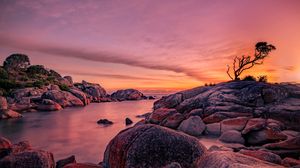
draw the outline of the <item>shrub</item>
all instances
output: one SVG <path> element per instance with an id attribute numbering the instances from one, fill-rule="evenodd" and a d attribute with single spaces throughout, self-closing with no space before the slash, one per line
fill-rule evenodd
<path id="1" fill-rule="evenodd" d="M 17 88 L 19 85 L 14 81 L 6 79 L 0 79 L 0 88 L 7 90 Z"/>
<path id="2" fill-rule="evenodd" d="M 267 83 L 267 76 L 265 75 L 261 76 L 258 76 L 258 80 L 259 82 L 263 82 Z"/>
<path id="3" fill-rule="evenodd" d="M 7 71 L 5 69 L 1 68 L 0 69 L 0 79 L 8 79 L 9 76 L 8 75 Z"/>
<path id="4" fill-rule="evenodd" d="M 65 84 L 61 84 L 60 83 L 59 88 L 64 91 L 69 91 L 70 90 L 69 86 L 68 86 Z"/>
<path id="5" fill-rule="evenodd" d="M 44 81 L 39 80 L 32 83 L 34 84 L 31 84 L 35 87 L 39 87 L 40 88 L 45 85 Z"/>
<path id="6" fill-rule="evenodd" d="M 31 75 L 35 74 L 48 75 L 49 73 L 44 67 L 43 65 L 31 65 L 33 66 L 28 67 L 26 72 Z"/>
<path id="7" fill-rule="evenodd" d="M 256 81 L 256 78 L 254 76 L 248 75 L 249 76 L 245 76 L 243 79 L 243 81 Z"/>

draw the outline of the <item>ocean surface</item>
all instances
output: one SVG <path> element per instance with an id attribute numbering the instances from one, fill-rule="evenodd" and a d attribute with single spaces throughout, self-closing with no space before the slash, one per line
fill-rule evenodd
<path id="1" fill-rule="evenodd" d="M 106 146 L 113 137 L 120 131 L 126 128 L 125 123 L 125 118 L 129 117 L 134 123 L 128 127 L 132 126 L 142 118 L 136 118 L 136 115 L 143 114 L 147 112 L 151 112 L 154 100 L 142 100 L 140 101 L 108 102 L 106 103 L 93 103 L 85 107 L 75 108 L 67 108 L 60 111 L 50 112 L 43 112 L 25 113 L 23 118 L 19 119 L 1 120 L 0 123 L 0 135 L 9 138 L 14 143 L 21 141 L 28 140 L 34 148 L 45 150 L 52 152 L 56 161 L 74 154 L 78 162 L 88 162 L 97 163 L 103 160 L 103 156 Z M 109 126 L 102 126 L 97 124 L 97 120 L 107 118 L 115 123 Z M 204 139 L 201 140 L 204 145 L 208 147 L 216 143 L 215 140 Z"/>

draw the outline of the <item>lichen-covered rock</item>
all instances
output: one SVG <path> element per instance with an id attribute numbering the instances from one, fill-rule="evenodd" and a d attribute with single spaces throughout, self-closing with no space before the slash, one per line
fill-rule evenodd
<path id="1" fill-rule="evenodd" d="M 54 162 L 53 154 L 45 151 L 39 150 L 29 150 L 27 151 L 22 152 L 15 154 L 11 154 L 5 157 L 0 160 L 0 167 L 7 168 L 50 168 L 54 168 L 55 163 Z"/>
<path id="2" fill-rule="evenodd" d="M 204 131 L 206 127 L 202 120 L 199 116 L 192 116 L 187 119 L 181 122 L 181 123 L 178 128 L 178 130 L 179 130 L 190 135 L 195 136 L 201 136 Z"/>
<path id="3" fill-rule="evenodd" d="M 147 124 L 133 127 L 122 131 L 114 138 L 110 142 L 106 149 L 103 161 L 103 165 L 105 168 L 112 167 L 120 168 L 135 167 L 162 167 L 173 162 L 177 162 L 184 168 L 193 167 L 195 162 L 197 158 L 201 157 L 206 152 L 206 148 L 200 143 L 198 139 L 185 134 L 180 133 L 173 130 L 155 125 Z"/>
<path id="4" fill-rule="evenodd" d="M 250 117 L 251 115 L 250 113 L 246 113 L 230 112 L 217 112 L 208 116 L 203 119 L 203 122 L 207 124 L 213 123 L 220 122 L 226 119 L 228 119 L 240 117 Z"/>
<path id="5" fill-rule="evenodd" d="M 282 159 L 277 155 L 273 153 L 267 151 L 259 150 L 247 150 L 243 149 L 239 151 L 239 153 L 249 156 L 254 157 L 261 160 L 277 164 L 281 164 Z"/>
<path id="6" fill-rule="evenodd" d="M 154 124 L 158 124 L 162 122 L 164 120 L 169 116 L 173 115 L 173 114 L 177 113 L 176 109 L 175 109 L 159 108 L 152 112 L 148 120 L 149 120 L 149 122 Z"/>
<path id="7" fill-rule="evenodd" d="M 134 89 L 127 89 L 123 90 L 119 90 L 111 94 L 111 96 L 114 100 L 115 99 L 119 101 L 130 100 L 138 100 L 147 99 L 147 97 L 143 95 L 144 94 L 139 91 Z"/>
<path id="8" fill-rule="evenodd" d="M 235 153 L 228 151 L 212 151 L 214 152 L 209 152 L 208 154 L 201 158 L 197 161 L 197 168 L 272 168 L 276 167 L 279 168 L 283 168 L 282 166 L 275 164 L 263 161 L 252 157 L 237 153 Z"/>
<path id="9" fill-rule="evenodd" d="M 182 114 L 178 113 L 175 113 L 169 116 L 164 120 L 162 121 L 161 125 L 165 126 L 166 127 L 176 129 L 185 118 Z"/>

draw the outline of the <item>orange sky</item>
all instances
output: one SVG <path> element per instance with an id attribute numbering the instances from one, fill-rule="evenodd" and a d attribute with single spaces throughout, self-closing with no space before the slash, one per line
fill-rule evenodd
<path id="1" fill-rule="evenodd" d="M 251 53 L 256 42 L 261 41 L 266 41 L 275 45 L 277 49 L 265 60 L 265 64 L 245 73 L 257 75 L 268 75 L 269 81 L 276 82 L 300 82 L 300 0 L 214 0 L 210 1 L 202 0 L 168 0 L 164 1 L 156 0 L 124 0 L 102 1 L 95 0 L 79 1 L 70 0 L 62 1 L 57 0 L 31 1 L 15 1 L 0 1 L 0 60 L 3 61 L 10 53 L 21 52 L 29 55 L 33 64 L 42 64 L 63 74 L 73 76 L 75 81 L 84 80 L 99 83 L 109 90 L 124 88 L 153 89 L 181 89 L 194 87 L 205 83 L 225 81 L 229 79 L 226 74 L 226 65 L 232 63 L 232 58 L 236 55 Z"/>

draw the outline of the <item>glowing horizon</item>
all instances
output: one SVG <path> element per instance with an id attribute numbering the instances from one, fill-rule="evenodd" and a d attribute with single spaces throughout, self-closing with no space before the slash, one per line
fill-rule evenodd
<path id="1" fill-rule="evenodd" d="M 219 0 L 209 1 L 200 0 L 179 1 L 138 0 L 120 1 L 75 1 L 71 0 L 61 1 L 55 0 L 33 1 L 0 1 L 0 59 L 1 63 L 9 55 L 13 53 L 23 53 L 29 56 L 32 64 L 41 64 L 62 74 L 72 76 L 74 81 L 78 82 L 82 80 L 101 84 L 107 90 L 134 88 L 145 90 L 175 90 L 186 89 L 209 83 L 216 83 L 230 80 L 226 73 L 226 64 L 232 64 L 233 56 L 253 53 L 255 43 L 259 41 L 266 41 L 276 46 L 277 50 L 272 52 L 263 65 L 257 66 L 252 70 L 246 71 L 243 75 L 267 75 L 270 82 L 300 82 L 300 21 L 300 1 L 294 0 L 247 0 L 243 1 L 235 0 L 223 1 Z"/>

